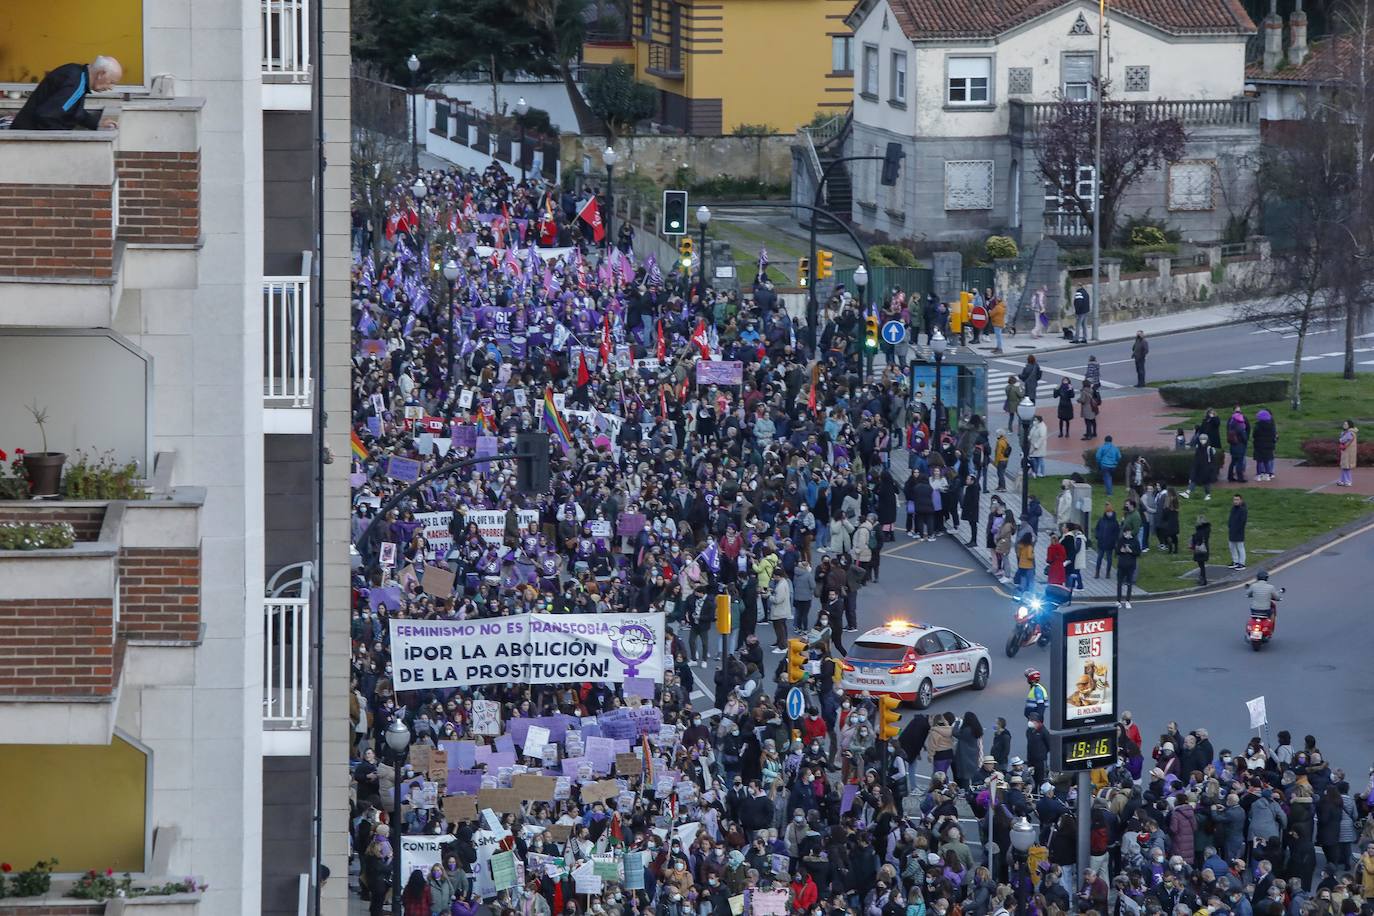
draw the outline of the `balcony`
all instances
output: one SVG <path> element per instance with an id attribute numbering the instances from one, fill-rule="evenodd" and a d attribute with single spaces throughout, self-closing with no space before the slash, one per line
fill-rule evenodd
<path id="1" fill-rule="evenodd" d="M 1104 107 L 1104 116 L 1136 121 L 1177 119 L 1184 127 L 1249 127 L 1257 131 L 1259 126 L 1258 100 L 1250 98 L 1203 100 L 1167 100 L 1119 102 L 1108 101 Z M 1012 134 L 1033 133 L 1056 118 L 1062 104 L 1058 102 L 1027 102 L 1012 98 L 1009 102 L 1009 129 Z M 1082 102 L 1083 110 L 1091 114 L 1092 109 L 1090 103 Z"/>
<path id="2" fill-rule="evenodd" d="M 313 564 L 306 562 L 282 568 L 268 583 L 266 596 L 263 600 L 263 708 L 264 752 L 274 756 L 308 754 L 312 706 L 312 622 L 311 600 L 314 572 Z"/>
<path id="3" fill-rule="evenodd" d="M 262 103 L 264 110 L 308 111 L 311 107 L 311 15 L 308 0 L 261 0 L 262 52 Z"/>
<path id="4" fill-rule="evenodd" d="M 200 514 L 205 493 L 195 488 L 160 489 L 152 482 L 153 499 L 122 501 L 0 502 L 0 523 L 68 521 L 76 531 L 76 544 L 62 549 L 0 551 L 0 579 L 6 586 L 0 605 L 0 732 L 23 744 L 109 744 L 124 684 L 178 683 L 193 671 L 189 649 L 201 641 L 200 594 L 201 585 Z M 162 454 L 154 481 L 169 480 L 172 455 Z"/>
<path id="5" fill-rule="evenodd" d="M 264 334 L 264 361 L 263 404 L 266 411 L 263 430 L 268 433 L 310 433 L 314 383 L 312 364 L 312 287 L 308 254 L 303 257 L 302 274 L 293 276 L 271 276 L 263 278 Z"/>
<path id="6" fill-rule="evenodd" d="M 111 328 L 124 289 L 184 289 L 196 286 L 196 255 L 200 242 L 200 100 L 161 95 L 106 99 L 106 115 L 117 119 L 118 130 L 80 131 L 0 131 L 0 325 L 69 328 Z M 21 102 L 4 99 L 0 114 L 14 110 Z"/>
<path id="7" fill-rule="evenodd" d="M 684 79 L 681 43 L 676 37 L 670 42 L 651 41 L 648 46 L 648 54 L 646 72 L 665 79 L 676 80 Z"/>

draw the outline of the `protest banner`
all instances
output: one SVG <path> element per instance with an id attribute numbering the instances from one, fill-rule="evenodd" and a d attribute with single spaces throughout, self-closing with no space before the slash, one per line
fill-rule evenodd
<path id="1" fill-rule="evenodd" d="M 432 867 L 442 862 L 443 845 L 452 839 L 441 835 L 402 836 L 401 847 L 401 869 L 403 877 L 407 881 L 412 872 L 417 869 L 427 875 Z"/>
<path id="2" fill-rule="evenodd" d="M 441 799 L 441 808 L 445 818 L 451 823 L 458 823 L 477 820 L 477 799 L 471 795 L 447 795 Z"/>
<path id="3" fill-rule="evenodd" d="M 476 525 L 481 536 L 489 544 L 498 546 L 504 543 L 507 510 L 469 510 L 463 514 L 464 523 Z M 519 509 L 517 512 L 518 524 L 521 530 L 527 529 L 530 525 L 538 523 L 539 514 L 537 509 Z"/>
<path id="4" fill-rule="evenodd" d="M 743 363 L 739 361 L 713 360 L 701 360 L 696 363 L 696 381 L 698 385 L 714 385 L 737 386 L 742 384 L 743 376 Z"/>
<path id="5" fill-rule="evenodd" d="M 419 621 L 395 618 L 389 622 L 397 691 L 404 691 L 505 683 L 546 684 L 588 681 L 622 682 L 629 677 L 648 678 L 661 683 L 664 671 L 664 614 L 530 614 L 471 621 Z M 662 713 L 652 706 L 619 711 L 626 714 L 616 725 L 623 733 L 608 737 L 632 738 L 660 730 Z"/>

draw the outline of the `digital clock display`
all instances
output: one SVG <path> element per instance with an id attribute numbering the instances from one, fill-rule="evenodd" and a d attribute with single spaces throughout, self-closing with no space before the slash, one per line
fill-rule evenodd
<path id="1" fill-rule="evenodd" d="M 1117 749 L 1116 730 L 1112 729 L 1066 736 L 1061 739 L 1062 768 L 1066 770 L 1081 770 L 1110 765 L 1115 761 Z"/>

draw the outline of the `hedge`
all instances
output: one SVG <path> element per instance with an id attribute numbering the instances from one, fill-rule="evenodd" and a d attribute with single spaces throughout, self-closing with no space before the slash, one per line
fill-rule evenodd
<path id="1" fill-rule="evenodd" d="M 1149 465 L 1149 480 L 1173 484 L 1186 484 L 1190 479 L 1194 453 L 1194 449 L 1150 448 L 1121 448 L 1122 455 L 1113 477 L 1119 482 L 1123 479 L 1126 467 L 1142 454 Z M 1090 448 L 1083 451 L 1084 463 L 1094 475 L 1101 479 L 1096 460 L 1096 448 Z M 1223 463 L 1224 449 L 1217 449 L 1216 464 L 1219 471 Z"/>
<path id="2" fill-rule="evenodd" d="M 1314 466 L 1337 466 L 1339 462 L 1338 438 L 1316 438 L 1303 441 L 1300 445 L 1301 450 L 1307 458 L 1306 464 Z M 1357 465 L 1362 466 L 1374 466 L 1374 442 L 1358 442 L 1357 447 Z"/>
<path id="3" fill-rule="evenodd" d="M 1211 407 L 1227 409 L 1236 404 L 1253 404 L 1287 401 L 1290 380 L 1286 377 L 1268 376 L 1252 377 L 1230 376 L 1220 376 L 1165 384 L 1159 388 L 1161 398 L 1170 406 L 1195 409 Z"/>

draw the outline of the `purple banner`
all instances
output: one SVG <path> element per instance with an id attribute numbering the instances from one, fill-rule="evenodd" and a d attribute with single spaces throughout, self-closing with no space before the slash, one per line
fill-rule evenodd
<path id="1" fill-rule="evenodd" d="M 480 789 L 484 770 L 473 768 L 449 768 L 447 775 L 447 790 L 448 794 L 476 795 Z"/>
<path id="2" fill-rule="evenodd" d="M 640 513 L 626 513 L 622 512 L 617 519 L 617 534 L 624 536 L 634 536 L 640 533 L 646 526 L 646 517 Z"/>
<path id="3" fill-rule="evenodd" d="M 551 743 L 561 744 L 565 739 L 570 724 L 577 721 L 574 717 L 561 715 L 529 718 L 513 718 L 507 723 L 508 731 L 515 744 L 523 747 L 529 727 L 534 726 L 546 727 L 549 731 Z"/>
<path id="4" fill-rule="evenodd" d="M 470 449 L 475 448 L 477 436 L 477 429 L 475 425 L 454 423 L 452 430 L 452 446 L 456 448 L 465 448 Z"/>
<path id="5" fill-rule="evenodd" d="M 475 457 L 487 457 L 496 455 L 498 451 L 498 441 L 496 437 L 492 436 L 478 436 L 476 440 L 476 446 Z M 482 473 L 488 473 L 490 468 L 490 463 L 484 462 L 477 465 L 477 469 Z"/>
<path id="6" fill-rule="evenodd" d="M 597 717 L 601 735 L 615 739 L 637 739 L 642 735 L 658 733 L 662 725 L 662 711 L 656 707 L 641 706 L 634 709 L 621 708 L 610 713 L 602 714 Z"/>
<path id="7" fill-rule="evenodd" d="M 737 386 L 742 384 L 743 370 L 743 363 L 739 361 L 715 361 L 701 360 L 696 363 L 696 382 L 700 385 L 716 385 Z"/>
<path id="8" fill-rule="evenodd" d="M 380 418 L 374 415 L 366 418 L 366 423 L 369 434 L 374 438 L 380 438 L 382 434 L 382 427 Z"/>

